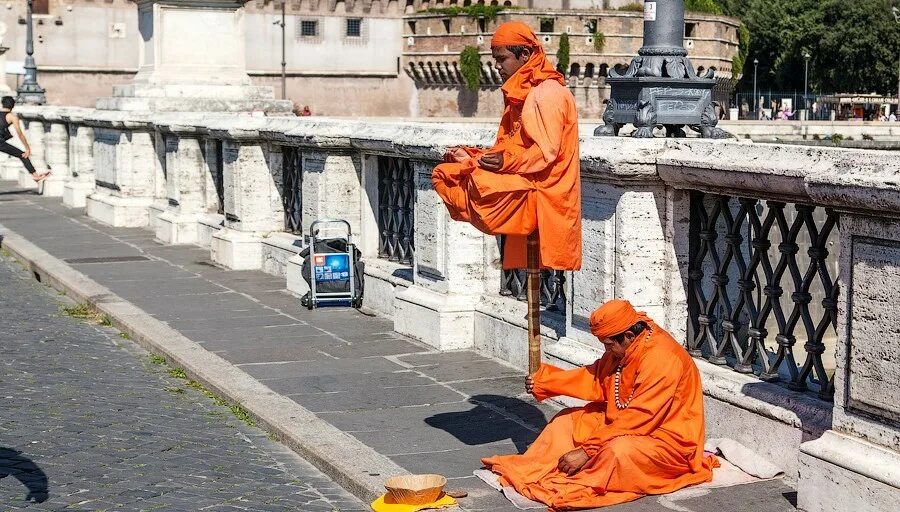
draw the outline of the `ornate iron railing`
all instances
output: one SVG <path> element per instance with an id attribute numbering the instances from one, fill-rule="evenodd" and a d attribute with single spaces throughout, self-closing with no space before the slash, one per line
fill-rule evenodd
<path id="1" fill-rule="evenodd" d="M 694 192 L 691 197 L 689 288 L 689 325 L 688 350 L 696 357 L 704 357 L 714 364 L 731 366 L 740 373 L 753 373 L 768 381 L 785 381 L 793 390 L 816 390 L 820 398 L 830 400 L 833 396 L 833 356 L 836 331 L 838 297 L 837 270 L 837 239 L 838 215 L 832 209 L 751 198 L 738 198 Z"/>
<path id="2" fill-rule="evenodd" d="M 378 177 L 379 211 L 378 220 L 379 234 L 379 257 L 407 265 L 413 265 L 414 249 L 414 218 L 415 190 L 413 167 L 409 160 L 401 158 L 378 156 Z"/>
<path id="3" fill-rule="evenodd" d="M 300 149 L 286 146 L 282 148 L 283 153 L 282 168 L 282 198 L 284 213 L 284 219 L 285 231 L 295 234 L 302 234 L 303 229 L 302 222 L 302 154 Z"/>
<path id="4" fill-rule="evenodd" d="M 223 141 L 217 138 L 214 142 L 215 157 L 214 160 L 215 163 L 213 171 L 213 180 L 218 202 L 217 209 L 217 213 L 224 215 L 224 156 Z"/>
<path id="5" fill-rule="evenodd" d="M 557 311 L 564 312 L 566 307 L 565 286 L 565 271 L 541 270 L 540 303 L 547 311 Z M 509 296 L 521 301 L 527 301 L 527 286 L 528 278 L 525 270 L 520 269 L 516 270 L 502 270 L 501 277 L 500 295 Z M 505 236 L 499 236 L 501 259 L 504 251 Z"/>

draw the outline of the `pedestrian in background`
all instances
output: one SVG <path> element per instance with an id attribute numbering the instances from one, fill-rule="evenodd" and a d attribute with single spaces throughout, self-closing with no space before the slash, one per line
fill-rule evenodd
<path id="1" fill-rule="evenodd" d="M 21 127 L 20 120 L 17 115 L 12 112 L 15 106 L 15 99 L 10 96 L 4 96 L 0 101 L 1 106 L 0 113 L 0 135 L 2 135 L 2 141 L 0 141 L 0 152 L 12 156 L 21 160 L 26 169 L 33 178 L 35 182 L 40 182 L 47 178 L 50 174 L 50 170 L 39 173 L 36 170 L 30 159 L 31 149 L 26 137 Z M 14 127 L 18 136 L 24 147 L 24 151 L 7 142 L 13 136 L 9 127 Z"/>

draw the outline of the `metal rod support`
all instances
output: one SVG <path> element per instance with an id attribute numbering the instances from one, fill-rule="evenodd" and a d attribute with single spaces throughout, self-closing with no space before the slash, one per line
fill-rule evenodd
<path id="1" fill-rule="evenodd" d="M 533 374 L 539 369 L 541 361 L 540 308 L 540 270 L 539 237 L 538 232 L 536 231 L 528 236 L 527 243 L 527 310 L 528 328 L 529 358 L 529 374 Z"/>

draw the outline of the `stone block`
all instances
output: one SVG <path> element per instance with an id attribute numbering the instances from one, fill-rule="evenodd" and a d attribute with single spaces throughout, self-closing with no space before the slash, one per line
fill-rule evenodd
<path id="1" fill-rule="evenodd" d="M 210 248 L 211 244 L 212 236 L 222 228 L 224 221 L 224 216 L 217 214 L 201 214 L 198 218 L 198 231 L 196 244 L 202 247 Z"/>
<path id="2" fill-rule="evenodd" d="M 154 230 L 156 237 L 160 242 L 171 245 L 182 244 L 193 244 L 197 242 L 198 236 L 198 216 L 194 214 L 181 214 L 167 209 L 158 215 L 154 223 Z"/>
<path id="3" fill-rule="evenodd" d="M 68 207 L 73 208 L 85 208 L 87 203 L 87 198 L 95 189 L 95 184 L 92 178 L 89 180 L 75 179 L 66 182 L 63 192 L 63 204 Z"/>
<path id="4" fill-rule="evenodd" d="M 286 287 L 289 292 L 297 296 L 302 296 L 309 292 L 309 286 L 302 275 L 302 270 L 303 258 L 296 254 L 287 259 L 285 267 Z"/>
<path id="5" fill-rule="evenodd" d="M 262 236 L 253 233 L 238 231 L 229 228 L 225 228 L 212 235 L 210 248 L 212 261 L 226 268 L 236 270 L 255 270 L 261 268 L 262 248 Z"/>
<path id="6" fill-rule="evenodd" d="M 18 182 L 18 186 L 23 189 L 30 190 L 36 190 L 40 187 L 33 179 L 29 173 L 23 168 L 19 166 L 19 170 L 16 171 L 16 178 Z"/>
<path id="7" fill-rule="evenodd" d="M 86 202 L 87 214 L 91 218 L 114 227 L 146 227 L 149 223 L 148 209 L 153 203 L 153 199 L 145 197 L 130 197 L 126 198 L 95 192 L 88 197 Z"/>
<path id="8" fill-rule="evenodd" d="M 900 493 L 900 454 L 840 433 L 829 431 L 819 439 L 801 444 L 800 465 L 800 478 L 798 488 L 798 508 L 806 512 L 888 512 L 897 510 Z"/>
<path id="9" fill-rule="evenodd" d="M 418 286 L 412 286 L 397 294 L 395 299 L 394 328 L 398 333 L 411 337 L 440 350 L 450 350 L 474 348 L 474 304 L 476 299 L 471 296 L 440 294 Z"/>

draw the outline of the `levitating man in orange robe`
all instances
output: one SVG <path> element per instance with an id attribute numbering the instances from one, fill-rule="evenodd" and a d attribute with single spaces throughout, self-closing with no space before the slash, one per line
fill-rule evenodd
<path id="1" fill-rule="evenodd" d="M 484 233 L 495 235 L 507 235 L 503 265 L 506 269 L 526 267 L 526 241 L 529 234 L 539 230 L 541 267 L 561 270 L 579 270 L 581 265 L 580 169 L 577 116 L 574 99 L 563 78 L 546 58 L 543 48 L 530 28 L 521 22 L 509 22 L 499 26 L 491 41 L 492 55 L 502 79 L 505 107 L 494 146 L 486 150 L 467 147 L 450 147 L 444 155 L 444 163 L 436 167 L 432 176 L 434 188 L 443 200 L 454 220 L 469 222 Z"/>
<path id="2" fill-rule="evenodd" d="M 562 410 L 548 425 L 524 454 L 492 457 L 482 460 L 486 467 L 499 474 L 503 485 L 513 487 L 525 497 L 547 504 L 552 511 L 600 507 L 634 500 L 644 495 L 668 493 L 690 485 L 709 481 L 718 462 L 714 456 L 704 456 L 705 433 L 703 399 L 699 372 L 686 350 L 642 312 L 637 312 L 628 301 L 614 300 L 597 309 L 590 318 L 591 331 L 606 348 L 603 357 L 590 366 L 566 371 L 544 363 L 535 375 L 526 379 L 526 389 L 538 400 L 563 395 L 589 401 L 585 407 Z"/>

